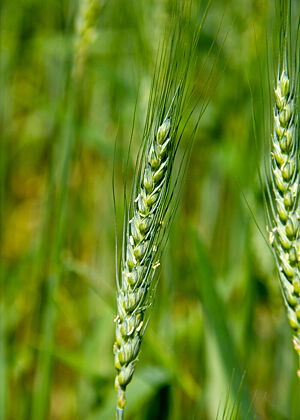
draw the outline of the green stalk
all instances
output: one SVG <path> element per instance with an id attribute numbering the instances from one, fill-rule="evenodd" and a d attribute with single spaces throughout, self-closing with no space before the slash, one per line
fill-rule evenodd
<path id="1" fill-rule="evenodd" d="M 6 363 L 6 355 L 5 332 L 5 314 L 4 305 L 2 302 L 0 309 L 0 420 L 4 420 L 6 417 L 6 385 L 7 380 Z M 2 278 L 0 279 L 1 283 L 2 283 Z M 1 285 L 1 289 L 3 289 L 2 284 Z"/>
<path id="2" fill-rule="evenodd" d="M 46 301 L 44 305 L 44 315 L 42 325 L 43 336 L 37 366 L 32 414 L 32 420 L 40 420 L 45 418 L 48 405 L 54 335 L 56 312 L 56 306 L 55 301 L 60 282 L 62 268 L 60 261 L 60 256 L 64 240 L 66 223 L 66 214 L 68 199 L 68 183 L 70 167 L 70 163 L 74 140 L 74 133 L 79 100 L 79 90 L 88 47 L 96 36 L 96 23 L 101 8 L 96 0 L 86 0 L 79 9 L 76 46 L 66 70 L 67 80 L 70 79 L 69 87 L 66 82 L 67 100 L 67 110 L 61 140 L 57 146 L 53 159 L 52 172 L 53 178 L 58 163 L 59 174 L 56 182 L 52 179 L 50 183 L 48 204 L 52 204 L 54 198 L 55 204 L 52 210 L 56 217 L 53 228 L 49 253 L 49 269 L 46 288 Z M 46 212 L 46 226 L 50 224 L 52 213 Z"/>
<path id="3" fill-rule="evenodd" d="M 6 148 L 5 128 L 7 117 L 7 110 L 8 106 L 6 102 L 7 96 L 7 87 L 9 85 L 3 76 L 8 73 L 4 67 L 5 66 L 2 48 L 2 38 L 0 33 L 0 93 L 1 91 L 0 100 L 0 420 L 5 420 L 6 416 L 7 374 L 7 362 L 6 339 L 6 333 L 5 298 L 4 283 L 5 279 L 4 268 L 2 261 L 2 239 L 4 212 L 5 188 L 5 180 L 6 164 L 5 160 Z M 0 28 L 3 27 L 2 23 L 4 19 L 4 4 L 0 8 Z"/>
<path id="4" fill-rule="evenodd" d="M 60 282 L 61 272 L 61 267 L 59 259 L 63 243 L 65 230 L 65 220 L 68 198 L 68 183 L 71 155 L 74 138 L 74 112 L 76 100 L 75 83 L 71 87 L 71 96 L 68 108 L 64 130 L 62 137 L 62 141 L 57 145 L 58 151 L 61 156 L 61 171 L 57 183 L 57 201 L 54 210 L 57 215 L 53 229 L 54 231 L 50 247 L 49 264 L 49 272 L 47 280 L 46 297 L 46 301 L 44 305 L 44 315 L 42 325 L 43 336 L 37 364 L 32 411 L 32 420 L 40 420 L 45 418 L 48 405 L 52 358 L 56 309 L 55 299 Z M 56 166 L 56 158 L 52 163 Z"/>
<path id="5" fill-rule="evenodd" d="M 116 420 L 123 420 L 124 416 L 123 417 L 124 411 L 124 409 L 121 409 L 117 407 L 116 414 Z"/>

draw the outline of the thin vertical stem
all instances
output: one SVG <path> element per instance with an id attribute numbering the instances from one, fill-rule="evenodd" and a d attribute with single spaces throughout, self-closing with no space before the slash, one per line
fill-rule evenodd
<path id="1" fill-rule="evenodd" d="M 123 420 L 124 418 L 124 409 L 121 409 L 117 407 L 116 414 L 116 420 Z"/>
<path id="2" fill-rule="evenodd" d="M 0 35 L 0 105 L 0 420 L 5 420 L 6 416 L 7 376 L 7 362 L 6 339 L 6 324 L 4 290 L 4 281 L 5 277 L 4 270 L 4 266 L 2 262 L 2 239 L 4 219 L 5 180 L 6 172 L 6 142 L 5 123 L 7 119 L 7 111 L 8 107 L 5 103 L 7 98 L 7 86 L 10 86 L 6 79 L 8 73 L 4 67 L 6 67 L 3 59 L 2 38 Z M 0 28 L 3 28 L 4 14 L 4 3 L 0 7 Z"/>

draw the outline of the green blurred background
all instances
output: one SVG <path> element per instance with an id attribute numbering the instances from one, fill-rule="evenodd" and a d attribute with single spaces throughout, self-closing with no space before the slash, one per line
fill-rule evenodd
<path id="1" fill-rule="evenodd" d="M 115 169 L 118 223 L 122 223 L 123 166 L 128 147 L 136 99 L 138 94 L 135 130 L 129 166 L 133 169 L 142 129 L 158 43 L 170 18 L 170 0 L 99 0 L 91 15 L 85 12 L 86 3 L 70 0 L 2 0 L 0 4 L 0 311 L 0 420 L 85 419 L 114 419 L 115 400 L 113 356 L 112 351 L 116 305 L 113 202 L 111 189 L 116 135 L 118 139 Z M 204 59 L 222 21 L 217 51 L 208 58 L 214 63 L 214 88 L 209 93 L 210 101 L 199 127 L 179 207 L 162 264 L 162 273 L 135 376 L 128 388 L 127 419 L 215 419 L 219 404 L 222 410 L 228 394 L 232 401 L 238 395 L 243 419 L 249 407 L 260 419 L 300 419 L 299 386 L 296 376 L 297 364 L 271 253 L 253 219 L 252 212 L 266 237 L 263 203 L 257 168 L 261 160 L 259 135 L 256 142 L 252 118 L 253 102 L 258 115 L 257 126 L 264 126 L 260 85 L 264 84 L 266 45 L 273 36 L 274 1 L 252 0 L 213 0 L 197 51 L 200 62 Z M 207 75 L 200 66 L 195 79 L 196 90 L 201 91 Z M 238 393 L 239 384 L 244 374 L 242 390 Z M 226 41 L 220 52 L 223 37 Z M 243 196 L 249 201 L 250 211 Z"/>

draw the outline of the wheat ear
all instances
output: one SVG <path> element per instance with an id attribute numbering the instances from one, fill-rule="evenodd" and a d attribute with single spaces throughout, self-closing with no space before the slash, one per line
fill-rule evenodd
<path id="1" fill-rule="evenodd" d="M 118 289 L 117 298 L 116 337 L 114 345 L 115 367 L 117 372 L 115 382 L 115 386 L 118 393 L 117 406 L 117 418 L 122 419 L 126 401 L 125 394 L 126 388 L 133 376 L 144 332 L 147 324 L 146 311 L 152 305 L 162 252 L 167 240 L 169 230 L 179 199 L 179 189 L 188 159 L 179 162 L 179 171 L 172 177 L 172 172 L 179 144 L 192 110 L 187 105 L 192 91 L 190 81 L 195 59 L 194 55 L 201 26 L 196 28 L 191 39 L 185 38 L 190 32 L 191 23 L 185 2 L 178 2 L 179 8 L 174 12 L 170 30 L 163 43 L 158 57 L 150 94 L 147 117 L 139 155 L 136 166 L 134 181 L 129 205 L 124 217 L 122 255 L 117 284 Z M 185 156 L 189 155 L 192 139 L 196 130 L 192 130 Z M 202 113 L 196 121 L 196 127 Z"/>
<path id="2" fill-rule="evenodd" d="M 122 283 L 117 297 L 118 315 L 116 319 L 116 339 L 114 347 L 115 359 L 115 366 L 117 370 L 116 385 L 118 392 L 118 408 L 123 409 L 126 403 L 125 390 L 132 377 L 143 334 L 144 314 L 148 304 L 144 305 L 150 283 L 155 270 L 155 264 L 151 264 L 152 256 L 156 251 L 152 235 L 157 229 L 157 224 L 161 223 L 159 215 L 161 202 L 166 189 L 167 171 L 170 166 L 169 144 L 171 140 L 168 136 L 170 129 L 171 122 L 168 118 L 157 130 L 147 154 L 146 166 L 142 176 L 140 194 L 134 199 L 134 214 L 128 225 L 126 255 L 122 272 Z"/>
<path id="3" fill-rule="evenodd" d="M 294 332 L 293 343 L 296 351 L 300 356 L 300 237 L 299 174 L 299 148 L 298 123 L 299 107 L 297 93 L 298 76 L 295 69 L 293 72 L 288 64 L 287 39 L 286 33 L 287 29 L 286 23 L 282 30 L 282 47 L 277 79 L 274 92 L 273 131 L 271 138 L 271 181 L 269 218 L 270 222 L 270 243 L 273 248 L 279 274 L 280 282 L 289 322 Z"/>

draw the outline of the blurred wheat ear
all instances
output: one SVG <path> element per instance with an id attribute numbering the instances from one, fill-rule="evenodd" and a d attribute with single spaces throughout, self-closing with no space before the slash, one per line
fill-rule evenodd
<path id="1" fill-rule="evenodd" d="M 75 53 L 73 70 L 73 74 L 75 78 L 80 78 L 83 74 L 89 48 L 95 40 L 97 36 L 97 25 L 101 11 L 105 4 L 105 0 L 81 0 L 79 10 L 77 21 L 75 48 Z"/>
<path id="2" fill-rule="evenodd" d="M 271 135 L 269 160 L 270 164 L 270 179 L 268 191 L 268 214 L 270 235 L 269 240 L 273 249 L 280 280 L 280 283 L 289 321 L 294 333 L 293 343 L 296 351 L 300 356 L 300 237 L 299 172 L 299 130 L 298 126 L 299 114 L 299 105 L 298 88 L 299 78 L 298 47 L 299 29 L 297 35 L 296 43 L 291 43 L 291 25 L 290 21 L 291 5 L 289 1 L 280 1 L 280 13 L 281 25 L 279 45 L 279 60 L 277 77 L 274 88 L 273 121 L 273 130 Z"/>
<path id="3" fill-rule="evenodd" d="M 173 12 L 169 30 L 161 46 L 158 56 L 152 83 L 145 126 L 135 170 L 134 179 L 128 206 L 125 199 L 125 209 L 123 229 L 122 255 L 119 270 L 117 268 L 117 297 L 116 336 L 114 347 L 116 375 L 115 386 L 118 393 L 117 408 L 117 418 L 122 419 L 126 401 L 125 394 L 126 388 L 133 376 L 144 332 L 147 324 L 146 311 L 153 303 L 156 282 L 159 270 L 161 255 L 167 240 L 169 229 L 178 204 L 180 189 L 196 129 L 202 112 L 197 117 L 185 150 L 184 157 L 179 164 L 178 173 L 172 174 L 179 144 L 192 111 L 190 100 L 192 89 L 191 78 L 195 62 L 195 51 L 198 41 L 201 27 L 205 18 L 207 7 L 201 23 L 192 30 L 191 2 L 177 2 L 176 8 Z"/>

